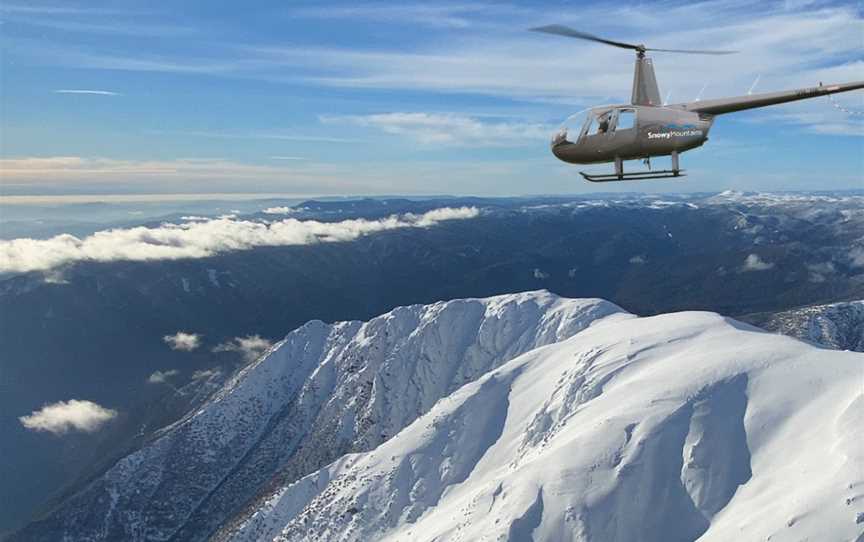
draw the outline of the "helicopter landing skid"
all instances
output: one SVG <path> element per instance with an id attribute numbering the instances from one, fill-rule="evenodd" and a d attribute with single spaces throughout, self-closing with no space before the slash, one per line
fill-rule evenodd
<path id="1" fill-rule="evenodd" d="M 615 181 L 638 180 L 657 179 L 681 177 L 686 176 L 683 170 L 660 170 L 658 171 L 646 171 L 629 173 L 592 175 L 584 172 L 579 172 L 587 181 L 594 182 L 608 182 Z"/>

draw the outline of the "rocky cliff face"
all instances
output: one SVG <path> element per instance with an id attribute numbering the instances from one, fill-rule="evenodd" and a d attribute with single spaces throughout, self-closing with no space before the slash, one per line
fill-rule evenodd
<path id="1" fill-rule="evenodd" d="M 811 306 L 776 313 L 755 315 L 747 320 L 765 329 L 787 335 L 835 349 L 864 352 L 864 300 Z"/>

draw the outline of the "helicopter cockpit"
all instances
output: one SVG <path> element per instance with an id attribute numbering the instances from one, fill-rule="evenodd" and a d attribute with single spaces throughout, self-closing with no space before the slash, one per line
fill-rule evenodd
<path id="1" fill-rule="evenodd" d="M 623 128 L 633 128 L 633 109 L 621 110 L 610 108 L 597 108 L 583 110 L 572 115 L 563 122 L 557 133 L 553 136 L 552 143 L 553 147 L 562 143 L 577 143 L 581 138 L 612 133 L 618 127 Z M 626 118 L 622 119 L 626 125 L 619 126 L 618 115 L 622 112 Z"/>

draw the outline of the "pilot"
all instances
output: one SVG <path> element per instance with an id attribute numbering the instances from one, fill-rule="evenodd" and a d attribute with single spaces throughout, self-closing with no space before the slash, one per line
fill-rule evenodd
<path id="1" fill-rule="evenodd" d="M 602 116 L 599 120 L 598 133 L 602 134 L 606 133 L 609 128 L 610 116 L 611 115 L 607 114 Z"/>

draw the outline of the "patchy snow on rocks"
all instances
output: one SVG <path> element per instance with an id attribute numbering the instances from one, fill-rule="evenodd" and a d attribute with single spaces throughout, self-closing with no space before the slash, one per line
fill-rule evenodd
<path id="1" fill-rule="evenodd" d="M 835 349 L 864 352 L 864 300 L 853 301 L 803 307 L 766 315 L 756 315 L 750 320 L 761 327 Z"/>

